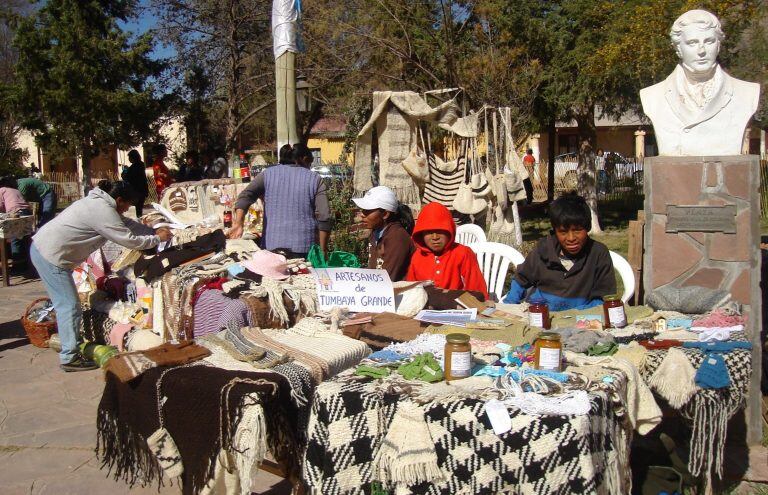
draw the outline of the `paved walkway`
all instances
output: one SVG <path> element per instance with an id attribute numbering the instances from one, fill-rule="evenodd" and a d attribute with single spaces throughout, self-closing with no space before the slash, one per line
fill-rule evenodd
<path id="1" fill-rule="evenodd" d="M 27 494 L 87 495 L 154 494 L 170 494 L 179 492 L 177 487 L 164 487 L 158 492 L 156 486 L 130 488 L 121 481 L 116 482 L 99 468 L 100 464 L 94 453 L 96 434 L 95 421 L 97 408 L 103 387 L 101 371 L 66 373 L 58 368 L 58 355 L 50 349 L 40 349 L 30 345 L 26 339 L 19 318 L 28 304 L 36 298 L 46 296 L 41 282 L 14 277 L 10 288 L 0 288 L 0 493 L 4 495 Z M 260 471 L 254 486 L 257 492 L 275 495 L 290 493 L 290 485 L 279 477 Z"/>

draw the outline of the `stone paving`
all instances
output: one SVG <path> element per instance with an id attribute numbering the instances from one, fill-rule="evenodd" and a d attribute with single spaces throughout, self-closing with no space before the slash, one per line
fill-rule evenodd
<path id="1" fill-rule="evenodd" d="M 28 343 L 19 319 L 27 305 L 36 298 L 45 296 L 45 290 L 39 281 L 13 277 L 11 287 L 0 288 L 0 495 L 29 494 L 85 495 L 156 494 L 172 494 L 181 491 L 175 486 L 165 486 L 158 491 L 156 486 L 130 488 L 121 481 L 116 482 L 102 470 L 94 452 L 96 435 L 95 421 L 97 408 L 103 386 L 101 371 L 66 373 L 59 369 L 57 354 L 51 350 L 36 348 Z M 261 471 L 253 487 L 257 493 L 277 495 L 290 493 L 290 484 L 281 478 Z"/>

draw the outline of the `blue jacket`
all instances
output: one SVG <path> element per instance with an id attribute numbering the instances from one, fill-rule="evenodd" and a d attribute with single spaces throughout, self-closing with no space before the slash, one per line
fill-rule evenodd
<path id="1" fill-rule="evenodd" d="M 601 304 L 604 296 L 616 293 L 616 281 L 612 262 L 609 251 L 605 245 L 590 238 L 574 261 L 573 267 L 569 270 L 565 269 L 560 260 L 561 247 L 554 234 L 540 240 L 537 246 L 517 269 L 511 285 L 510 291 L 503 299 L 503 303 L 519 303 L 526 299 L 526 293 L 529 288 L 534 288 L 528 299 L 539 297 L 547 301 L 550 311 L 558 311 L 572 309 L 585 309 Z"/>

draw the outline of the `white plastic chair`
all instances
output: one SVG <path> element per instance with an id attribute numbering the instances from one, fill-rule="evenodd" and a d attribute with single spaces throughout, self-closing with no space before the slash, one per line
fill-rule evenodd
<path id="1" fill-rule="evenodd" d="M 633 296 L 635 288 L 635 277 L 633 269 L 626 259 L 619 254 L 610 250 L 610 254 L 614 268 L 620 274 L 624 288 L 624 290 L 621 299 L 625 304 Z"/>
<path id="2" fill-rule="evenodd" d="M 485 232 L 480 226 L 473 224 L 465 224 L 457 227 L 455 241 L 460 244 L 466 245 L 468 246 L 475 243 L 484 242 L 487 240 Z"/>
<path id="3" fill-rule="evenodd" d="M 517 266 L 523 263 L 525 258 L 521 253 L 514 248 L 508 245 L 500 243 L 487 241 L 473 244 L 469 246 L 476 254 L 482 272 L 487 285 L 489 294 L 495 295 L 497 301 L 501 300 L 505 290 L 505 280 L 511 264 Z"/>

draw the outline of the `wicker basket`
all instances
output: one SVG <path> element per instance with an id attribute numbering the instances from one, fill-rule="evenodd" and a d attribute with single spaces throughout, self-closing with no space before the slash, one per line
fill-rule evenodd
<path id="1" fill-rule="evenodd" d="M 47 348 L 49 339 L 52 333 L 56 333 L 56 321 L 46 321 L 38 323 L 28 318 L 33 308 L 40 302 L 49 301 L 49 298 L 39 298 L 30 303 L 21 319 L 22 324 L 29 339 L 32 345 L 42 348 Z"/>

